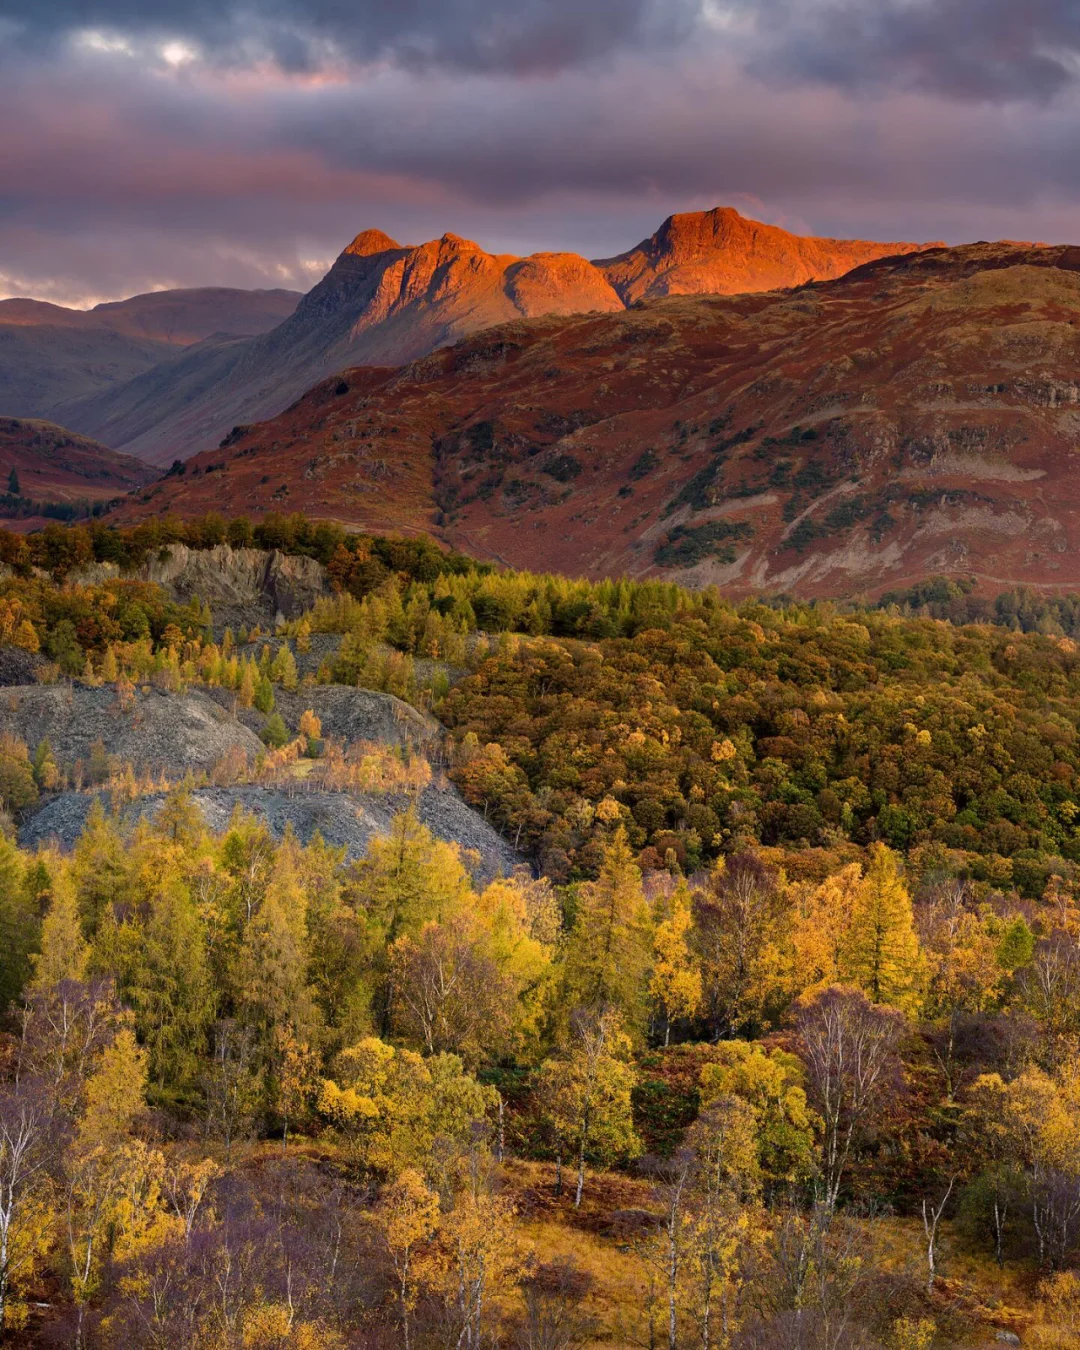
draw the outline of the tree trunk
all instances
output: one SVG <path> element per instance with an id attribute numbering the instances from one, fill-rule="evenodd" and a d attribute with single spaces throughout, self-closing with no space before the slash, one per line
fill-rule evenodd
<path id="1" fill-rule="evenodd" d="M 673 1233 L 669 1236 L 668 1303 L 668 1332 L 669 1350 L 677 1350 L 677 1298 L 678 1264 L 677 1245 Z"/>
<path id="2" fill-rule="evenodd" d="M 591 1111 L 590 1102 L 586 1101 L 583 1111 L 579 1143 L 578 1170 L 577 1186 L 575 1200 L 575 1209 L 580 1208 L 584 1185 L 585 1165 L 585 1158 Z"/>
<path id="3" fill-rule="evenodd" d="M 994 1199 L 994 1223 L 995 1259 L 999 1268 L 1003 1268 L 1003 1231 L 1007 1208 L 999 1200 Z"/>
<path id="4" fill-rule="evenodd" d="M 928 1296 L 932 1296 L 934 1292 L 936 1273 L 936 1240 L 940 1221 L 957 1179 L 954 1175 L 950 1180 L 944 1195 L 937 1206 L 929 1205 L 925 1198 L 922 1203 L 922 1215 L 927 1244 L 927 1264 L 928 1268 L 927 1289 Z"/>

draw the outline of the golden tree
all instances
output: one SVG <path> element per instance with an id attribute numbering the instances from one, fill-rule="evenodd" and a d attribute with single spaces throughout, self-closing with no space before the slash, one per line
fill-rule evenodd
<path id="1" fill-rule="evenodd" d="M 909 1013 L 917 1012 L 921 1002 L 922 962 L 910 896 L 902 878 L 896 854 L 880 843 L 872 846 L 870 862 L 855 897 L 848 936 L 841 955 L 841 972 L 844 982 L 854 984 L 863 989 L 874 1003 L 885 1003 Z"/>
<path id="2" fill-rule="evenodd" d="M 699 1009 L 702 999 L 702 975 L 691 953 L 688 936 L 693 923 L 688 897 L 683 887 L 674 894 L 672 916 L 656 926 L 653 939 L 654 951 L 650 988 L 650 993 L 660 1012 L 664 1028 L 664 1045 L 669 1044 L 672 1023 L 691 1018 Z"/>
<path id="3" fill-rule="evenodd" d="M 373 1217 L 394 1271 L 404 1350 L 411 1348 L 411 1318 L 422 1282 L 434 1272 L 434 1263 L 423 1251 L 438 1229 L 440 1221 L 439 1196 L 428 1187 L 420 1173 L 412 1168 L 405 1168 L 383 1192 Z"/>

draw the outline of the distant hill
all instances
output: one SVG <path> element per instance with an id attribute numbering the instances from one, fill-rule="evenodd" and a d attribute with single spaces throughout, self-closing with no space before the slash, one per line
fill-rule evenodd
<path id="1" fill-rule="evenodd" d="M 300 294 L 283 290 L 246 291 L 219 287 L 155 292 L 101 305 L 85 312 L 31 299 L 0 300 L 0 416 L 53 416 L 62 403 L 86 397 L 123 382 L 174 356 L 178 350 L 216 335 L 251 336 L 276 326 L 294 310 Z"/>
<path id="2" fill-rule="evenodd" d="M 621 312 L 524 320 L 490 329 L 400 369 L 360 368 L 324 381 L 278 418 L 245 429 L 122 507 L 123 520 L 176 512 L 298 510 L 376 530 L 430 531 L 472 554 L 526 567 L 592 575 L 659 575 L 741 591 L 786 591 L 805 596 L 872 594 L 936 573 L 980 577 L 991 590 L 1018 583 L 1076 589 L 1080 584 L 1080 248 L 980 244 L 873 261 L 840 278 L 789 291 L 731 296 L 669 296 Z"/>
<path id="3" fill-rule="evenodd" d="M 275 330 L 244 341 L 208 341 L 124 383 L 61 406 L 64 421 L 118 448 L 163 465 L 218 443 L 232 428 L 278 412 L 317 381 L 348 365 L 401 365 L 481 329 L 521 317 L 619 311 L 645 293 L 759 291 L 834 275 L 869 258 L 915 250 L 922 245 L 807 239 L 746 220 L 732 209 L 671 217 L 656 235 L 622 257 L 594 264 L 572 253 L 538 253 L 525 258 L 487 253 L 476 244 L 451 234 L 418 246 L 404 246 L 377 230 L 364 231 L 347 247 L 326 276 Z"/>
<path id="4" fill-rule="evenodd" d="M 146 464 L 47 421 L 0 417 L 0 520 L 10 528 L 13 518 L 40 524 L 41 518 L 29 504 L 67 506 L 111 500 L 153 480 L 155 472 Z M 18 483 L 18 493 L 12 491 L 12 471 Z"/>

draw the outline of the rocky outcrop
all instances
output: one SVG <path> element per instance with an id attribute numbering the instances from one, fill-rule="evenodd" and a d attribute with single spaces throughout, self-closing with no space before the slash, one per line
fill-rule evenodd
<path id="1" fill-rule="evenodd" d="M 298 617 L 329 591 L 325 568 L 316 560 L 275 550 L 237 549 L 225 544 L 206 550 L 194 550 L 183 544 L 173 544 L 162 554 L 151 556 L 141 567 L 126 575 L 158 584 L 177 599 L 185 601 L 198 597 L 210 605 L 217 619 L 232 619 L 235 612 L 243 622 L 280 616 L 288 619 Z M 70 577 L 76 583 L 91 584 L 121 575 L 116 564 L 101 563 L 79 570 Z"/>
<path id="2" fill-rule="evenodd" d="M 521 861 L 510 846 L 451 789 L 428 788 L 414 803 L 403 797 L 359 795 L 331 792 L 286 792 L 267 788 L 242 786 L 227 788 L 200 788 L 192 795 L 208 826 L 215 831 L 225 831 L 236 806 L 258 818 L 279 839 L 289 826 L 305 844 L 317 831 L 329 845 L 345 849 L 348 860 L 363 857 L 372 839 L 388 833 L 394 816 L 412 804 L 421 822 L 437 837 L 477 856 L 467 859 L 480 883 L 508 873 Z M 79 837 L 94 798 L 90 793 L 64 793 L 52 799 L 20 828 L 19 842 L 26 849 L 52 841 L 69 850 Z M 165 798 L 158 792 L 139 799 L 124 809 L 124 818 L 131 824 L 141 816 L 155 817 Z M 102 797 L 104 807 L 109 810 L 108 797 Z"/>
<path id="3" fill-rule="evenodd" d="M 322 284 L 332 289 L 339 265 L 353 274 L 358 256 L 370 260 L 378 275 L 371 295 L 350 328 L 345 346 L 333 355 L 334 368 L 359 362 L 400 365 L 479 329 L 517 318 L 549 313 L 566 314 L 597 310 L 611 312 L 623 306 L 603 276 L 585 260 L 573 254 L 537 254 L 527 258 L 489 254 L 473 242 L 451 234 L 413 248 L 394 246 L 380 253 L 370 253 L 370 231 L 352 244 Z"/>

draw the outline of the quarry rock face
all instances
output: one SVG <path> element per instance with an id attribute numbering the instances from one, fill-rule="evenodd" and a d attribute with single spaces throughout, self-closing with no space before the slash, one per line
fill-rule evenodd
<path id="1" fill-rule="evenodd" d="M 155 774 L 163 772 L 182 776 L 185 771 L 208 770 L 229 753 L 239 751 L 254 758 L 263 750 L 261 740 L 203 693 L 170 694 L 154 689 L 136 691 L 129 706 L 121 706 L 112 687 L 56 686 L 12 686 L 0 690 L 0 731 L 18 737 L 31 747 L 48 740 L 59 763 L 68 768 L 78 761 L 89 762 L 97 744 L 119 761 L 131 762 L 137 773 Z"/>
<path id="2" fill-rule="evenodd" d="M 167 556 L 149 559 L 146 566 L 146 579 L 161 585 L 183 599 L 199 597 L 214 605 L 257 607 L 265 598 L 277 613 L 288 619 L 297 617 L 312 606 L 317 599 L 329 593 L 325 569 L 315 559 L 273 551 L 232 548 L 228 545 L 219 545 L 209 550 L 191 550 L 181 544 L 170 545 Z"/>

